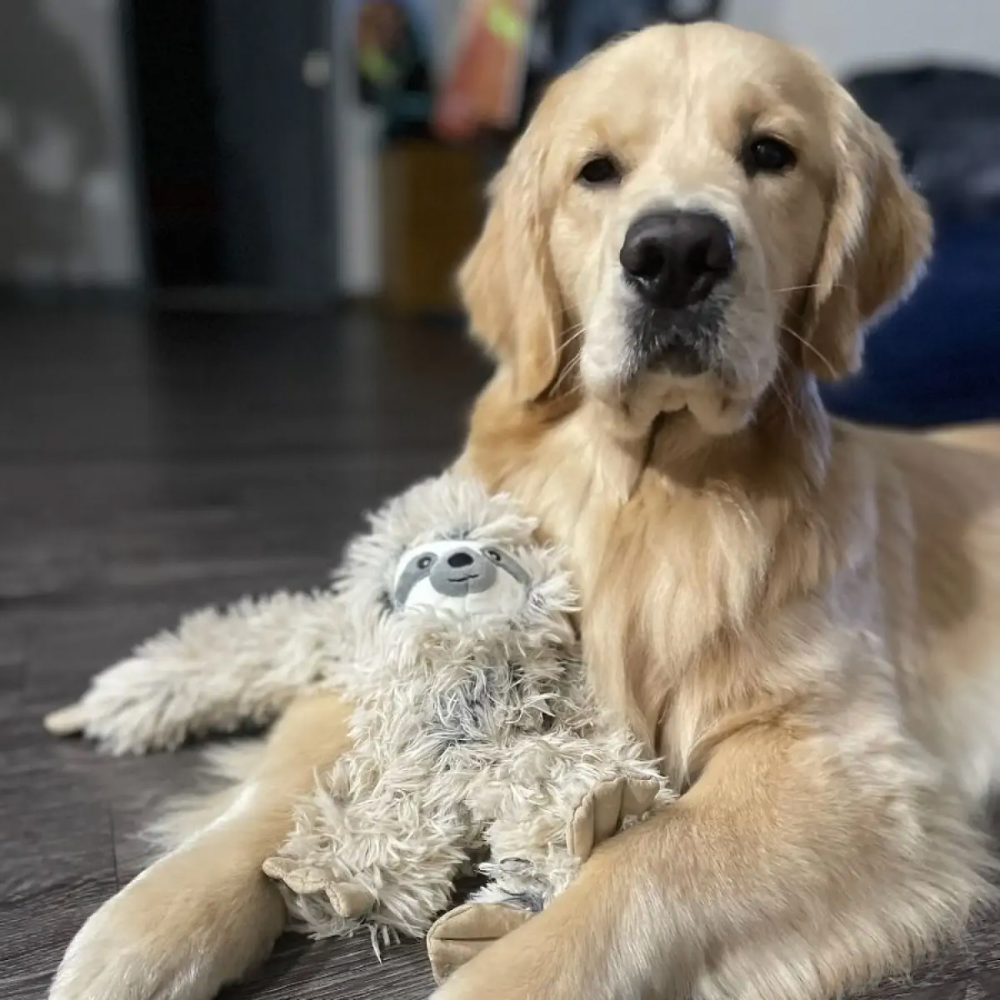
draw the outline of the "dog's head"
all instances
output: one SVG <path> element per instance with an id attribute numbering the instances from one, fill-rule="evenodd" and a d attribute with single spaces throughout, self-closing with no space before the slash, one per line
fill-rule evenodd
<path id="1" fill-rule="evenodd" d="M 492 187 L 492 205 L 481 237 L 461 270 L 460 281 L 475 333 L 509 371 L 518 397 L 528 402 L 573 386 L 616 409 L 638 434 L 661 412 L 687 409 L 708 434 L 728 434 L 747 423 L 784 362 L 837 379 L 858 367 L 864 324 L 906 292 L 928 251 L 931 227 L 923 201 L 906 185 L 892 144 L 845 91 L 805 55 L 777 42 L 719 24 L 653 27 L 607 47 L 555 82 Z"/>

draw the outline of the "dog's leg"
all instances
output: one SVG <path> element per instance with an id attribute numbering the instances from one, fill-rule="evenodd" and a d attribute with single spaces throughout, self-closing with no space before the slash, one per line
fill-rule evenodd
<path id="1" fill-rule="evenodd" d="M 276 726 L 254 774 L 243 786 L 230 808 L 196 835 L 148 869 L 93 914 L 71 943 L 52 984 L 50 1000 L 210 1000 L 225 983 L 238 980 L 268 955 L 285 922 L 285 908 L 277 887 L 262 873 L 261 864 L 288 835 L 294 799 L 312 787 L 315 770 L 330 763 L 349 746 L 350 706 L 336 695 L 323 694 L 294 702 Z"/>
<path id="2" fill-rule="evenodd" d="M 79 702 L 47 715 L 44 726 L 55 736 L 81 734 L 96 741 L 103 751 L 116 755 L 175 749 L 188 739 L 234 731 L 247 724 L 268 724 L 305 688 L 322 680 L 343 654 L 349 627 L 341 601 L 331 594 L 281 594 L 255 601 L 245 600 L 222 611 L 204 610 L 187 616 L 175 631 L 164 632 L 143 643 L 128 658 L 99 673 Z"/>
<path id="3" fill-rule="evenodd" d="M 604 844 L 583 867 L 578 878 L 541 913 L 476 956 L 434 994 L 435 1000 L 627 1000 L 638 998 L 718 1000 L 823 1000 L 907 964 L 944 935 L 962 928 L 970 910 L 988 891 L 976 868 L 987 856 L 929 763 L 925 768 L 919 751 L 884 726 L 864 746 L 856 724 L 854 743 L 811 735 L 804 719 L 795 727 L 772 723 L 741 731 L 720 745 L 691 789 L 673 805 Z"/>

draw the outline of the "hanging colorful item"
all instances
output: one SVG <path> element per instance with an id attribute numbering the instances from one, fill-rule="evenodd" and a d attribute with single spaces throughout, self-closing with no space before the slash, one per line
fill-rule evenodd
<path id="1" fill-rule="evenodd" d="M 430 26 L 422 0 L 358 0 L 355 19 L 356 45 L 360 95 L 362 100 L 383 110 L 387 117 L 387 130 L 390 134 L 402 131 L 426 131 L 432 107 L 430 55 Z"/>
<path id="2" fill-rule="evenodd" d="M 520 117 L 531 36 L 537 5 L 536 0 L 466 0 L 462 7 L 460 23 L 449 68 L 444 76 L 434 109 L 433 128 L 436 135 L 453 140 L 467 138 L 483 128 L 502 130 L 514 128 Z"/>

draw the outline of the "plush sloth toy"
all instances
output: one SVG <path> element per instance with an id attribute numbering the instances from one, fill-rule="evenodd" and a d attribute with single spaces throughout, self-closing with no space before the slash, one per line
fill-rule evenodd
<path id="1" fill-rule="evenodd" d="M 376 946 L 398 935 L 427 936 L 432 965 L 439 980 L 487 943 L 528 918 L 566 887 L 598 842 L 674 798 L 657 768 L 631 733 L 611 723 L 598 709 L 587 685 L 572 617 L 578 600 L 558 553 L 534 540 L 535 523 L 521 514 L 509 496 L 489 496 L 475 481 L 450 473 L 411 488 L 371 518 L 370 531 L 351 542 L 331 592 L 299 600 L 279 594 L 281 613 L 274 617 L 267 601 L 211 619 L 221 632 L 238 620 L 244 633 L 228 640 L 257 671 L 250 684 L 268 706 L 283 700 L 268 691 L 266 660 L 285 692 L 289 678 L 341 690 L 355 706 L 351 725 L 352 749 L 316 779 L 315 789 L 296 806 L 294 830 L 263 869 L 282 889 L 293 929 L 319 937 L 346 935 L 366 926 Z M 114 733 L 114 705 L 107 692 L 128 687 L 105 675 L 135 666 L 135 658 L 101 676 L 81 704 L 56 717 L 122 748 Z M 138 651 L 145 659 L 142 691 L 170 686 L 166 660 L 190 657 L 194 648 L 182 630 Z M 487 881 L 467 903 L 433 923 L 452 903 L 455 881 L 472 861 Z M 318 615 L 325 601 L 337 638 L 318 643 Z M 261 655 L 249 656 L 247 622 L 255 623 Z M 134 732 L 137 709 L 133 698 L 124 712 Z M 218 729 L 201 713 L 197 731 Z M 226 670 L 226 661 L 216 660 L 200 670 Z M 308 653 L 312 667 L 287 661 Z M 240 712 L 255 718 L 263 714 L 245 703 Z M 175 742 L 179 711 L 169 712 Z M 161 718 L 168 696 L 157 690 Z M 161 743 L 143 729 L 146 746 Z M 302 630 L 317 641 L 295 642 Z M 200 632 L 212 632 L 202 614 Z M 183 674 L 198 672 L 187 661 Z"/>

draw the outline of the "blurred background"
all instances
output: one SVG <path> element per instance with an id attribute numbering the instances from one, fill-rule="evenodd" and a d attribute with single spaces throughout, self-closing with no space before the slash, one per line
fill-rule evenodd
<path id="1" fill-rule="evenodd" d="M 652 21 L 716 17 L 783 37 L 816 52 L 899 141 L 909 169 L 934 204 L 942 239 L 930 280 L 912 303 L 873 339 L 865 376 L 829 395 L 832 406 L 858 418 L 919 424 L 1000 414 L 995 262 L 1000 260 L 1000 75 L 1000 7 L 971 0 L 528 0 L 4 0 L 0 5 L 0 300 L 42 301 L 98 291 L 160 310 L 318 310 L 347 302 L 378 304 L 398 318 L 454 313 L 452 270 L 479 226 L 483 186 L 546 80 L 610 37 Z"/>
<path id="2" fill-rule="evenodd" d="M 466 409 L 488 370 L 468 341 L 453 292 L 453 271 L 482 223 L 483 190 L 547 79 L 611 37 L 653 21 L 718 18 L 780 36 L 816 52 L 896 138 L 911 172 L 932 203 L 940 237 L 933 267 L 914 298 L 873 333 L 863 374 L 827 394 L 831 408 L 861 420 L 912 426 L 1000 417 L 1000 3 L 962 0 L 0 0 L 0 841 L 0 997 L 40 1000 L 62 950 L 85 916 L 140 869 L 142 852 L 131 835 L 166 791 L 191 786 L 190 754 L 108 762 L 82 744 L 56 742 L 42 734 L 41 714 L 76 699 L 89 677 L 192 608 L 272 591 L 320 586 L 363 511 L 449 460 L 462 441 Z M 426 997 L 427 967 L 420 947 L 396 949 L 376 968 L 364 942 L 314 950 L 297 939 L 253 982 L 231 996 Z M 343 952 L 355 954 L 354 974 L 344 976 Z"/>

